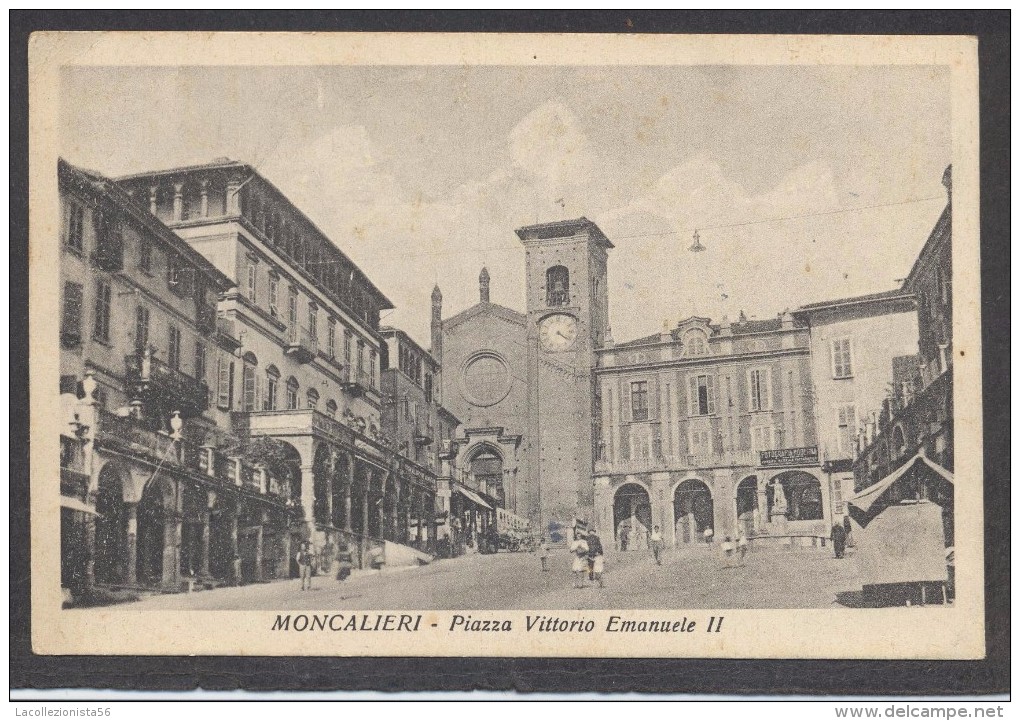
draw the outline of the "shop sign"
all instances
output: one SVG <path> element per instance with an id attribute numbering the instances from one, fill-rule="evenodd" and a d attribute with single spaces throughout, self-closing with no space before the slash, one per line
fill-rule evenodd
<path id="1" fill-rule="evenodd" d="M 819 460 L 817 446 L 767 450 L 760 452 L 760 468 L 815 466 Z"/>

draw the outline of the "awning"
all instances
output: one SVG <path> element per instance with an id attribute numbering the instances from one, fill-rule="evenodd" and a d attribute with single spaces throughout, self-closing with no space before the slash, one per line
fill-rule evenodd
<path id="1" fill-rule="evenodd" d="M 61 495 L 61 507 L 66 508 L 70 510 L 98 516 L 100 515 L 95 509 L 77 498 L 65 496 Z"/>
<path id="2" fill-rule="evenodd" d="M 457 485 L 456 491 L 472 502 L 480 506 L 491 510 L 492 506 L 482 499 L 478 494 L 471 490 Z"/>
<path id="3" fill-rule="evenodd" d="M 850 512 L 854 518 L 863 528 L 875 514 L 880 513 L 887 503 L 882 500 L 887 491 L 898 481 L 915 468 L 929 470 L 935 473 L 937 477 L 948 483 L 953 485 L 953 474 L 938 464 L 933 462 L 924 455 L 919 453 L 881 481 L 863 490 L 846 501 L 857 513 Z"/>

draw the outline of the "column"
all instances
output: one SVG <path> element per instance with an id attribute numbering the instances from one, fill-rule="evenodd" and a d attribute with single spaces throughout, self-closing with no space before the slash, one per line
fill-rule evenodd
<path id="1" fill-rule="evenodd" d="M 434 552 L 436 548 L 437 536 L 437 528 L 435 524 L 435 498 L 430 495 L 427 499 L 425 511 L 426 515 L 426 534 L 427 532 L 426 547 L 430 552 Z"/>
<path id="2" fill-rule="evenodd" d="M 240 585 L 241 579 L 238 543 L 238 516 L 240 509 L 240 500 L 236 499 L 230 514 L 229 536 L 230 544 L 229 554 L 230 570 L 230 580 L 235 585 Z"/>
<path id="3" fill-rule="evenodd" d="M 208 195 L 209 183 L 208 179 L 203 179 L 200 181 L 201 203 L 201 217 L 208 217 L 208 213 L 209 209 L 208 204 Z"/>
<path id="4" fill-rule="evenodd" d="M 314 475 L 314 467 L 311 465 L 303 465 L 300 467 L 301 479 L 301 502 L 304 515 L 307 532 L 307 536 L 309 539 L 313 536 L 315 527 L 314 504 L 315 498 Z"/>
<path id="5" fill-rule="evenodd" d="M 126 542 L 127 546 L 126 551 L 127 557 L 126 582 L 132 585 L 137 583 L 137 503 L 125 503 L 127 517 L 126 522 Z"/>
<path id="6" fill-rule="evenodd" d="M 264 555 L 263 550 L 264 528 L 267 522 L 266 513 L 264 510 L 260 516 L 260 523 L 256 528 L 255 548 L 254 579 L 257 582 L 263 582 L 263 559 Z"/>
<path id="7" fill-rule="evenodd" d="M 179 512 L 175 508 L 173 514 L 164 525 L 162 585 L 172 587 L 178 582 L 180 574 L 180 543 L 182 524 Z"/>
<path id="8" fill-rule="evenodd" d="M 361 548 L 362 568 L 365 568 L 365 562 L 368 549 L 369 529 L 369 497 L 371 488 L 373 472 L 370 468 L 366 468 L 365 473 L 365 486 L 362 498 L 362 523 Z"/>
<path id="9" fill-rule="evenodd" d="M 175 222 L 181 221 L 183 214 L 183 183 L 174 183 L 173 210 L 172 220 Z"/>
<path id="10" fill-rule="evenodd" d="M 403 502 L 403 526 L 401 536 L 401 542 L 410 545 L 411 508 L 412 499 L 405 496 Z M 411 487 L 403 489 L 404 494 L 411 494 Z"/>
<path id="11" fill-rule="evenodd" d="M 211 576 L 209 567 L 210 561 L 210 540 L 211 510 L 207 508 L 203 511 L 202 516 L 201 553 L 199 574 L 202 578 Z"/>
<path id="12" fill-rule="evenodd" d="M 226 188 L 226 193 L 225 204 L 226 212 L 227 216 L 240 215 L 240 197 L 239 197 L 241 182 L 240 178 L 231 178 L 227 181 Z"/>
<path id="13" fill-rule="evenodd" d="M 355 460 L 353 454 L 348 454 L 348 462 L 347 464 L 348 476 L 344 494 L 344 530 L 349 536 L 352 532 L 352 491 L 355 480 Z"/>
<path id="14" fill-rule="evenodd" d="M 149 191 L 149 209 L 151 214 L 155 216 L 157 213 L 157 200 L 158 186 L 150 186 Z"/>
<path id="15" fill-rule="evenodd" d="M 765 479 L 760 476 L 757 480 L 757 490 L 758 512 L 761 527 L 769 521 L 767 502 L 767 491 Z"/>

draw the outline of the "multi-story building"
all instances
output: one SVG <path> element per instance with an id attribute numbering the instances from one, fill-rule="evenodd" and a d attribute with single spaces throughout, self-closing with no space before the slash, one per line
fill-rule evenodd
<path id="1" fill-rule="evenodd" d="M 780 543 L 820 545 L 829 534 L 829 492 L 819 468 L 815 417 L 811 389 L 811 346 L 809 329 L 791 313 L 773 319 L 712 323 L 706 318 L 692 317 L 659 334 L 616 345 L 610 340 L 597 353 L 596 386 L 597 450 L 594 473 L 596 523 L 619 549 L 646 548 L 651 527 L 659 525 L 668 544 L 687 544 L 742 533 Z"/>
<path id="2" fill-rule="evenodd" d="M 809 304 L 797 309 L 793 315 L 810 327 L 812 384 L 820 459 L 831 497 L 834 520 L 841 521 L 846 512 L 845 500 L 854 494 L 853 460 L 856 450 L 858 430 L 870 411 L 879 407 L 897 384 L 898 369 L 916 367 L 917 319 L 913 294 L 899 288 L 893 291 Z"/>
<path id="3" fill-rule="evenodd" d="M 951 166 L 944 172 L 943 181 L 950 200 L 933 228 L 901 289 L 916 298 L 918 337 L 916 365 L 899 363 L 899 380 L 882 401 L 873 408 L 874 412 L 859 435 L 857 455 L 854 464 L 855 487 L 858 491 L 881 481 L 920 453 L 947 471 L 954 469 L 953 442 L 952 247 Z M 952 544 L 952 522 L 947 524 L 947 543 Z M 951 497 L 947 513 L 951 519 Z"/>
<path id="4" fill-rule="evenodd" d="M 58 171 L 61 212 L 61 257 L 60 386 L 68 421 L 61 435 L 62 581 L 71 590 L 88 593 L 95 585 L 179 588 L 185 582 L 238 582 L 285 574 L 288 556 L 284 542 L 288 513 L 288 468 L 267 458 L 261 465 L 241 452 L 237 439 L 222 431 L 211 390 L 216 384 L 216 358 L 238 346 L 216 312 L 217 299 L 233 287 L 233 282 L 109 179 L 60 161 Z"/>
<path id="5" fill-rule="evenodd" d="M 289 545 L 308 537 L 319 547 L 342 540 L 357 547 L 363 560 L 369 546 L 397 533 L 391 510 L 405 501 L 397 498 L 409 485 L 400 486 L 381 426 L 380 352 L 385 341 L 379 331 L 380 311 L 393 307 L 386 297 L 343 252 L 274 186 L 248 164 L 223 159 L 206 165 L 145 172 L 117 180 L 121 187 L 235 283 L 235 287 L 223 295 L 219 306 L 220 326 L 229 328 L 237 346 L 208 362 L 216 371 L 212 397 L 217 411 L 229 415 L 234 432 L 247 439 L 270 438 L 282 442 L 284 461 L 297 470 L 291 483 L 296 515 L 287 529 Z"/>
<path id="6" fill-rule="evenodd" d="M 408 484 L 407 491 L 397 494 L 406 503 L 390 511 L 397 514 L 397 541 L 428 551 L 436 551 L 438 517 L 444 524 L 450 510 L 450 466 L 458 420 L 440 404 L 440 381 L 441 367 L 435 358 L 401 330 L 383 327 L 381 334 L 386 341 L 382 356 L 382 391 L 384 399 L 382 418 L 384 433 L 391 440 L 398 459 L 398 485 Z"/>

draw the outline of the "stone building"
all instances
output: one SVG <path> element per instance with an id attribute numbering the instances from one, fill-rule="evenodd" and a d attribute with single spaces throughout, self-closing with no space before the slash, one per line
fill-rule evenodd
<path id="1" fill-rule="evenodd" d="M 525 248 L 526 310 L 521 312 L 490 302 L 488 270 L 483 269 L 479 279 L 479 303 L 441 322 L 444 403 L 462 422 L 463 443 L 459 446 L 458 464 L 475 478 L 484 477 L 491 494 L 507 509 L 531 521 L 555 539 L 576 517 L 589 518 L 593 512 L 591 473 L 594 444 L 592 435 L 596 352 L 608 334 L 607 261 L 612 244 L 594 223 L 584 218 L 525 227 L 515 231 Z"/>
<path id="2" fill-rule="evenodd" d="M 433 552 L 437 550 L 438 524 L 446 524 L 451 505 L 452 458 L 458 419 L 441 405 L 439 386 L 441 367 L 435 358 L 401 330 L 382 327 L 381 334 L 386 341 L 382 356 L 383 432 L 391 440 L 398 459 L 394 499 L 387 504 L 386 512 L 397 515 L 395 541 Z M 399 507 L 392 502 L 401 498 L 405 500 Z"/>
<path id="3" fill-rule="evenodd" d="M 794 316 L 810 326 L 811 348 L 811 371 L 820 458 L 832 501 L 832 511 L 835 522 L 846 516 L 845 500 L 854 494 L 853 460 L 856 450 L 858 430 L 873 409 L 879 408 L 892 389 L 897 386 L 898 368 L 916 366 L 917 318 L 914 297 L 910 292 L 899 288 L 886 292 L 809 304 L 796 309 Z"/>
<path id="4" fill-rule="evenodd" d="M 858 450 L 853 467 L 856 490 L 861 490 L 882 480 L 920 454 L 943 469 L 952 472 L 954 468 L 953 367 L 952 244 L 951 165 L 942 177 L 950 199 L 928 237 L 902 287 L 903 292 L 913 295 L 916 300 L 916 318 L 918 333 L 916 364 L 897 361 L 898 382 L 873 410 L 858 438 Z M 952 498 L 945 507 L 947 544 L 952 545 Z"/>
<path id="5" fill-rule="evenodd" d="M 318 548 L 341 540 L 356 547 L 355 557 L 364 558 L 369 547 L 397 534 L 391 510 L 408 505 L 410 484 L 400 485 L 394 466 L 395 458 L 381 428 L 380 352 L 385 341 L 379 331 L 379 313 L 393 305 L 350 259 L 270 182 L 249 165 L 224 159 L 206 165 L 145 172 L 117 180 L 122 188 L 233 281 L 235 286 L 221 297 L 218 322 L 237 345 L 209 362 L 217 372 L 212 394 L 214 407 L 227 418 L 234 433 L 256 445 L 256 439 L 269 438 L 282 443 L 283 463 L 294 469 L 290 490 L 295 510 L 287 531 L 289 546 L 310 537 Z"/>
<path id="6" fill-rule="evenodd" d="M 61 433 L 61 549 L 63 586 L 86 595 L 97 585 L 178 589 L 185 583 L 241 582 L 286 573 L 287 469 L 271 462 L 259 465 L 239 452 L 238 442 L 217 423 L 219 413 L 210 398 L 216 382 L 216 357 L 237 347 L 216 313 L 217 299 L 233 287 L 233 282 L 109 179 L 60 161 L 58 165 L 61 247 L 60 387 L 66 418 Z"/>
<path id="7" fill-rule="evenodd" d="M 713 323 L 707 318 L 692 317 L 658 334 L 625 343 L 608 342 L 597 353 L 597 453 L 594 469 L 596 523 L 621 551 L 647 547 L 650 530 L 659 525 L 668 544 L 692 544 L 742 533 L 781 544 L 821 545 L 829 530 L 829 497 L 818 463 L 817 432 L 811 391 L 811 334 L 805 323 L 788 313 L 774 319 Z"/>

